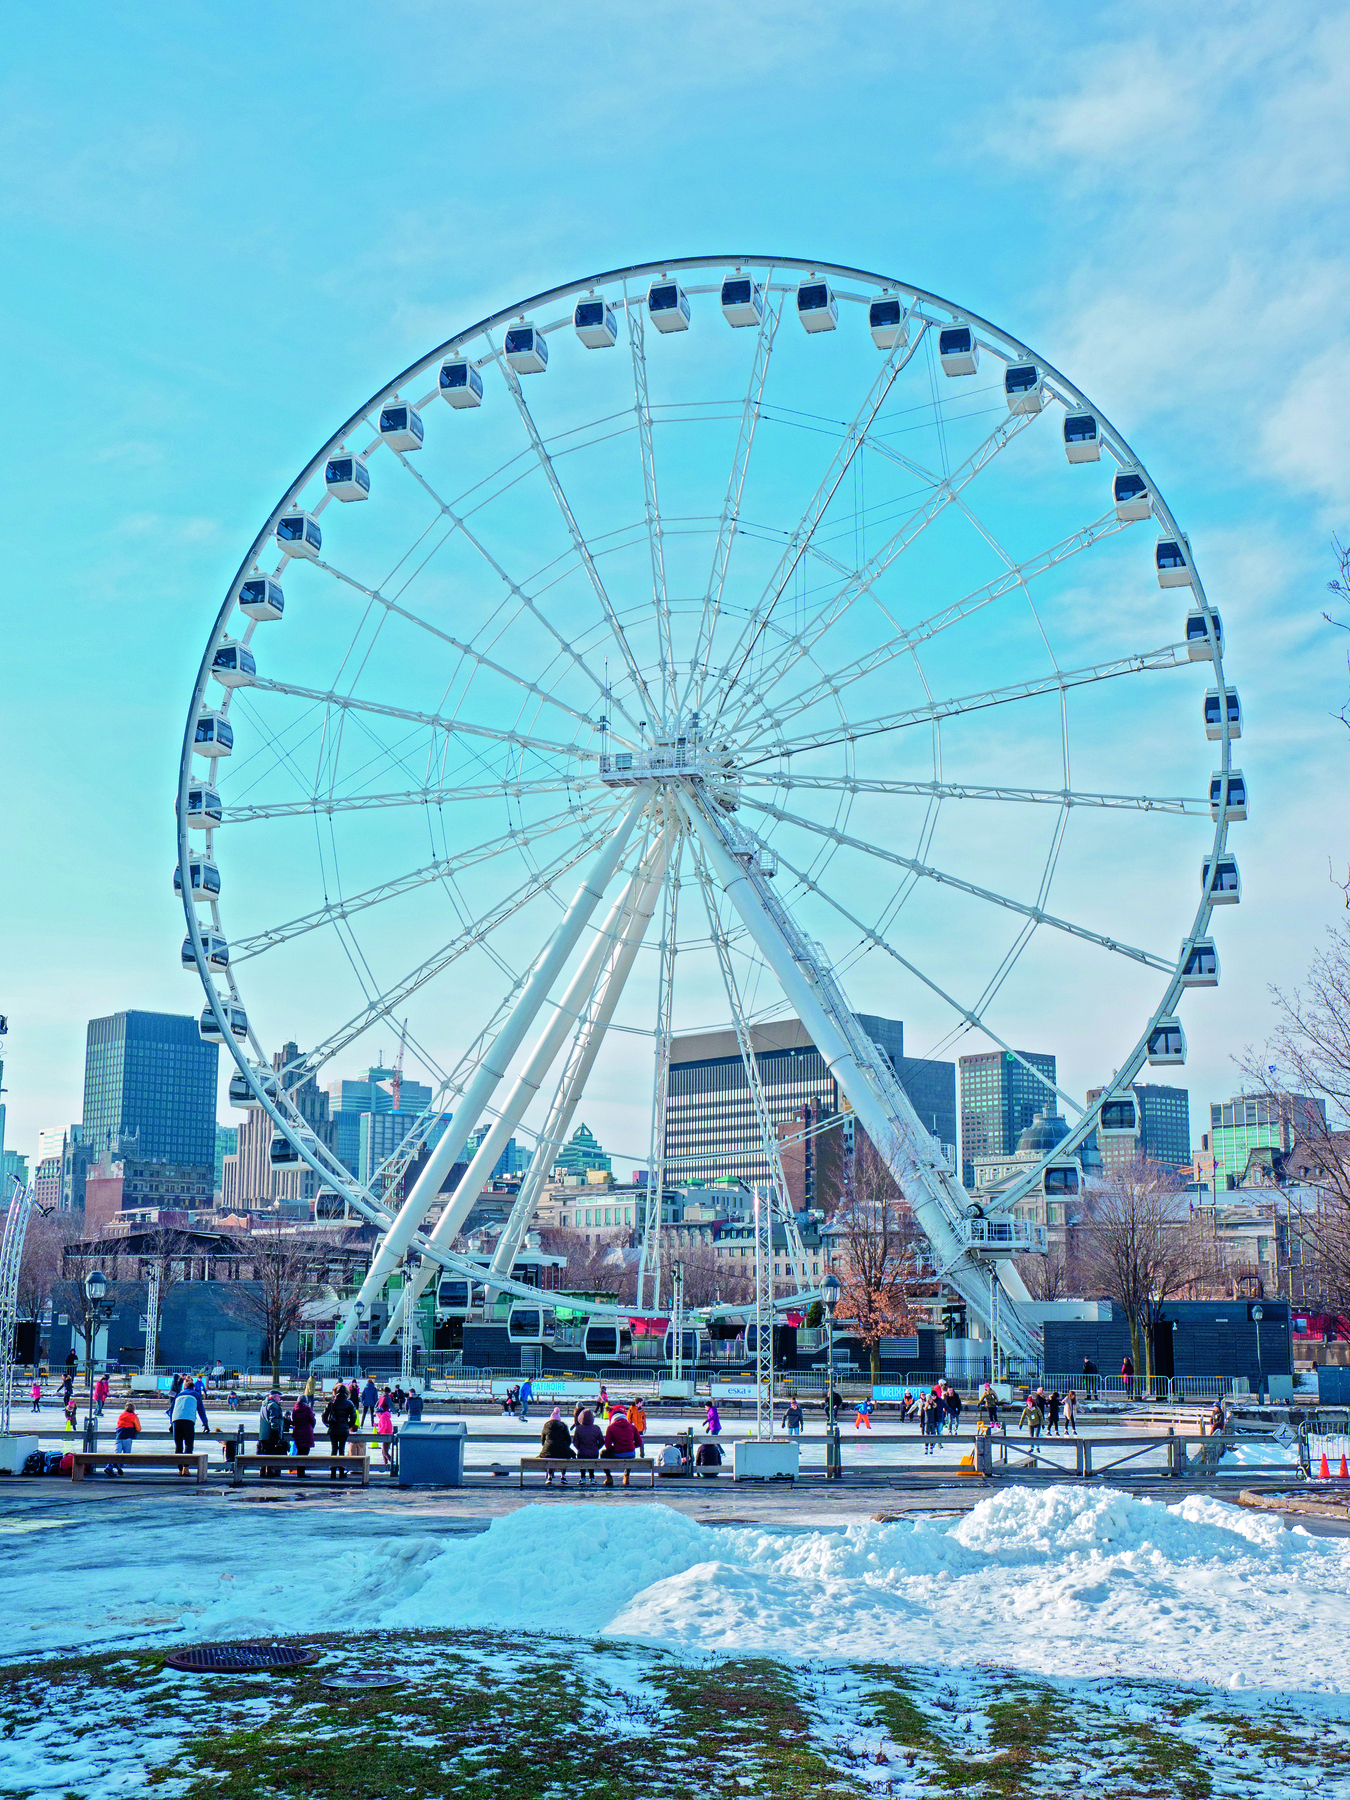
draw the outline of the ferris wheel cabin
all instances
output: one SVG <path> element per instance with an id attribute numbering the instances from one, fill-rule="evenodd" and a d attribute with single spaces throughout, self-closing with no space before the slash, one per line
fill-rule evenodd
<path id="1" fill-rule="evenodd" d="M 225 1014 L 230 1033 L 237 1039 L 242 1040 L 248 1036 L 248 1023 L 245 1008 L 232 1001 L 222 1001 L 222 1010 Z M 199 1035 L 205 1041 L 218 1043 L 225 1042 L 225 1036 L 210 1006 L 202 1010 L 199 1020 Z"/>
<path id="2" fill-rule="evenodd" d="M 681 1333 L 681 1361 L 684 1366 L 691 1368 L 695 1366 L 698 1361 L 700 1334 L 697 1328 L 685 1327 Z M 663 1358 L 668 1365 L 674 1363 L 675 1341 L 675 1330 L 671 1327 L 666 1330 L 663 1346 Z"/>
<path id="3" fill-rule="evenodd" d="M 691 314 L 688 298 L 678 282 L 659 278 L 650 284 L 647 302 L 649 316 L 654 326 L 663 333 L 681 332 L 689 329 Z"/>
<path id="4" fill-rule="evenodd" d="M 1098 421 L 1092 413 L 1071 413 L 1066 415 L 1063 426 L 1063 436 L 1067 459 L 1072 464 L 1100 461 L 1101 448 Z"/>
<path id="5" fill-rule="evenodd" d="M 944 373 L 951 377 L 973 374 L 978 370 L 978 347 L 971 329 L 966 326 L 953 326 L 941 330 L 939 334 L 939 357 Z"/>
<path id="6" fill-rule="evenodd" d="M 288 1168 L 297 1167 L 302 1160 L 299 1150 L 286 1134 L 278 1130 L 274 1130 L 269 1151 L 269 1162 L 273 1168 Z"/>
<path id="7" fill-rule="evenodd" d="M 221 890 L 221 879 L 218 867 L 209 857 L 191 856 L 188 863 L 189 884 L 193 901 L 208 902 L 217 898 Z M 173 875 L 174 894 L 181 898 L 183 892 L 181 870 L 176 864 Z"/>
<path id="8" fill-rule="evenodd" d="M 1242 716 L 1239 696 L 1235 688 L 1225 687 L 1222 702 L 1217 688 L 1207 690 L 1204 699 L 1204 718 L 1207 738 L 1211 741 L 1218 741 L 1223 738 L 1225 712 L 1229 739 L 1239 739 L 1242 733 Z"/>
<path id="9" fill-rule="evenodd" d="M 397 402 L 384 406 L 380 411 L 378 427 L 380 436 L 390 448 L 403 453 L 420 449 L 424 443 L 425 429 L 421 415 L 416 409 L 403 402 Z"/>
<path id="10" fill-rule="evenodd" d="M 1184 535 L 1179 539 L 1159 538 L 1155 551 L 1155 565 L 1160 588 L 1166 588 L 1193 585 L 1193 576 L 1188 553 L 1189 547 Z"/>
<path id="11" fill-rule="evenodd" d="M 721 307 L 728 324 L 735 328 L 756 327 L 762 322 L 764 308 L 763 290 L 751 277 L 738 274 L 723 279 L 720 298 Z"/>
<path id="12" fill-rule="evenodd" d="M 811 278 L 800 283 L 797 292 L 797 307 L 799 319 L 807 331 L 811 333 L 836 330 L 838 321 L 838 303 L 827 282 Z"/>
<path id="13" fill-rule="evenodd" d="M 587 1323 L 584 1336 L 584 1354 L 586 1362 L 597 1364 L 632 1361 L 633 1352 L 633 1335 L 630 1329 L 615 1322 Z"/>
<path id="14" fill-rule="evenodd" d="M 1241 896 L 1240 875 L 1235 857 L 1224 853 L 1217 860 L 1210 895 L 1212 905 L 1239 904 Z M 1202 864 L 1202 889 L 1210 884 L 1211 859 L 1207 857 Z"/>
<path id="15" fill-rule="evenodd" d="M 247 685 L 256 674 L 256 661 L 251 651 L 240 642 L 226 638 L 218 646 L 212 659 L 211 674 L 223 687 L 231 688 Z"/>
<path id="16" fill-rule="evenodd" d="M 1155 1066 L 1182 1065 L 1186 1062 L 1186 1040 L 1180 1021 L 1174 1017 L 1166 1017 L 1159 1020 L 1149 1034 L 1147 1045 L 1147 1062 Z"/>
<path id="17" fill-rule="evenodd" d="M 437 1293 L 437 1311 L 448 1317 L 466 1317 L 470 1309 L 470 1281 L 466 1278 L 443 1276 L 439 1283 Z"/>
<path id="18" fill-rule="evenodd" d="M 1212 939 L 1198 940 L 1186 951 L 1183 945 L 1184 959 L 1180 981 L 1184 987 L 1213 987 L 1218 985 L 1220 973 L 1219 959 Z"/>
<path id="19" fill-rule="evenodd" d="M 229 1090 L 230 1104 L 238 1109 L 261 1110 L 261 1101 L 243 1072 L 238 1070 L 230 1079 Z M 279 1100 L 280 1094 L 279 1085 L 272 1070 L 256 1070 L 255 1074 L 259 1085 L 268 1098 L 275 1102 Z"/>
<path id="20" fill-rule="evenodd" d="M 229 965 L 229 948 L 227 939 L 218 933 L 203 928 L 201 935 L 203 951 L 208 966 L 212 971 L 225 972 Z M 181 947 L 181 963 L 184 968 L 191 970 L 197 967 L 191 936 L 186 936 Z"/>
<path id="21" fill-rule="evenodd" d="M 221 824 L 223 814 L 221 798 L 216 790 L 208 786 L 192 786 L 187 792 L 187 823 L 190 829 L 211 829 Z"/>
<path id="22" fill-rule="evenodd" d="M 1152 507 L 1151 497 L 1147 484 L 1136 470 L 1121 470 L 1113 478 L 1113 498 L 1117 519 L 1122 522 L 1140 521 L 1149 518 Z"/>
<path id="23" fill-rule="evenodd" d="M 1041 373 L 1034 363 L 1008 365 L 1004 378 L 1005 396 L 1010 413 L 1034 415 L 1040 413 L 1043 407 L 1043 389 Z"/>
<path id="24" fill-rule="evenodd" d="M 483 385 L 481 375 L 477 368 L 464 358 L 450 358 L 443 363 L 439 376 L 439 390 L 444 400 L 456 409 L 475 408 L 481 406 L 483 397 Z"/>
<path id="25" fill-rule="evenodd" d="M 617 342 L 618 328 L 614 309 L 604 299 L 588 297 L 577 303 L 574 312 L 574 329 L 579 340 L 586 348 L 613 348 Z"/>
<path id="26" fill-rule="evenodd" d="M 345 503 L 368 500 L 370 489 L 370 476 L 365 463 L 359 456 L 343 453 L 328 460 L 325 470 L 325 483 L 328 493 L 334 498 Z"/>
<path id="27" fill-rule="evenodd" d="M 1042 1184 L 1044 1194 L 1048 1197 L 1061 1197 L 1075 1195 L 1079 1192 L 1079 1168 L 1076 1162 L 1050 1164 L 1044 1171 Z"/>
<path id="28" fill-rule="evenodd" d="M 224 714 L 213 710 L 203 710 L 198 715 L 194 735 L 194 753 L 213 758 L 229 755 L 232 751 L 234 739 L 232 727 Z"/>
<path id="29" fill-rule="evenodd" d="M 1229 820 L 1241 822 L 1247 820 L 1247 799 L 1244 776 L 1240 770 L 1231 770 L 1227 777 L 1225 811 Z M 1224 777 L 1221 772 L 1216 772 L 1211 776 L 1210 791 L 1211 817 L 1217 821 L 1221 801 L 1224 797 Z"/>
<path id="30" fill-rule="evenodd" d="M 268 578 L 257 576 L 246 579 L 241 583 L 238 595 L 239 608 L 250 618 L 259 622 L 271 622 L 281 619 L 284 611 L 284 594 L 280 584 Z"/>
<path id="31" fill-rule="evenodd" d="M 519 375 L 542 373 L 546 370 L 548 361 L 548 346 L 546 337 L 538 328 L 530 324 L 521 323 L 507 329 L 505 336 L 504 353 L 507 364 Z"/>
<path id="32" fill-rule="evenodd" d="M 1209 660 L 1214 653 L 1223 654 L 1223 639 L 1221 618 L 1217 611 L 1206 612 L 1196 609 L 1189 612 L 1186 621 L 1186 640 L 1189 661 Z M 1213 631 L 1212 641 L 1210 633 L 1211 622 Z"/>
<path id="33" fill-rule="evenodd" d="M 517 1302 L 511 1305 L 507 1321 L 507 1333 L 509 1341 L 520 1344 L 551 1345 L 556 1337 L 556 1317 L 552 1308 Z"/>
<path id="34" fill-rule="evenodd" d="M 317 560 L 322 549 L 322 533 L 317 519 L 310 513 L 297 509 L 284 514 L 277 524 L 275 534 L 278 545 L 289 556 Z"/>
<path id="35" fill-rule="evenodd" d="M 884 296 L 869 305 L 869 329 L 874 343 L 879 350 L 890 350 L 898 345 L 903 346 L 908 343 L 908 326 L 900 298 L 893 296 Z"/>
<path id="36" fill-rule="evenodd" d="M 1138 1136 L 1138 1108 L 1133 1096 L 1115 1095 L 1102 1100 L 1098 1122 L 1098 1133 L 1102 1138 L 1117 1139 L 1133 1138 Z"/>

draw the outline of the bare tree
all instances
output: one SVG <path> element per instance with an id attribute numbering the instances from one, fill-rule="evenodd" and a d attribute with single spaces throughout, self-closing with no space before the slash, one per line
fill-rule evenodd
<path id="1" fill-rule="evenodd" d="M 252 1280 L 225 1283 L 224 1302 L 231 1314 L 259 1328 L 263 1338 L 263 1361 L 270 1364 L 274 1383 L 278 1382 L 284 1339 L 301 1324 L 304 1307 L 323 1292 L 326 1263 L 334 1241 L 327 1235 L 285 1233 L 278 1221 L 251 1230 L 243 1255 L 251 1266 Z"/>
<path id="2" fill-rule="evenodd" d="M 897 1190 L 894 1178 L 878 1149 L 860 1132 L 841 1184 L 841 1194 L 831 1222 L 841 1235 L 842 1263 L 839 1273 L 842 1287 L 837 1316 L 869 1353 L 873 1381 L 879 1380 L 882 1340 L 912 1334 L 918 1317 L 912 1299 L 913 1286 L 922 1274 L 923 1241 L 910 1207 Z"/>
<path id="3" fill-rule="evenodd" d="M 1040 1302 L 1050 1302 L 1064 1297 L 1070 1292 L 1068 1263 L 1063 1249 L 1057 1244 L 1050 1246 L 1045 1256 L 1031 1255 L 1015 1257 L 1014 1262 L 1032 1300 Z"/>
<path id="4" fill-rule="evenodd" d="M 1242 1070 L 1255 1090 L 1277 1104 L 1289 1119 L 1294 1144 L 1282 1167 L 1289 1207 L 1289 1234 L 1305 1251 L 1305 1298 L 1320 1301 L 1324 1311 L 1350 1313 L 1350 1090 L 1350 919 L 1343 919 L 1328 930 L 1326 947 L 1315 955 L 1303 987 L 1289 992 L 1271 988 L 1279 1020 L 1271 1047 L 1259 1055 L 1248 1052 Z"/>
<path id="5" fill-rule="evenodd" d="M 57 1282 L 65 1277 L 64 1260 L 66 1246 L 79 1236 L 78 1217 L 70 1212 L 52 1211 L 40 1213 L 35 1210 L 30 1217 L 19 1274 L 18 1291 L 18 1318 L 37 1319 L 53 1296 Z"/>
<path id="6" fill-rule="evenodd" d="M 564 1274 L 564 1286 L 571 1292 L 613 1294 L 619 1302 L 636 1301 L 636 1273 L 626 1253 L 630 1232 L 618 1232 L 588 1241 L 586 1234 L 570 1229 L 549 1228 L 541 1233 L 541 1246 L 550 1253 L 566 1255 L 567 1264 Z"/>
<path id="7" fill-rule="evenodd" d="M 1132 1363 L 1152 1384 L 1154 1332 L 1167 1299 L 1179 1296 L 1192 1278 L 1196 1263 L 1197 1237 L 1183 1193 L 1183 1172 L 1139 1154 L 1118 1166 L 1097 1185 L 1088 1199 L 1081 1227 L 1086 1271 L 1091 1288 L 1121 1307 L 1130 1325 Z"/>
<path id="8" fill-rule="evenodd" d="M 721 1303 L 739 1305 L 753 1303 L 753 1280 L 749 1264 L 718 1257 L 712 1244 L 697 1244 L 675 1254 L 684 1263 L 685 1307 L 694 1308 Z"/>

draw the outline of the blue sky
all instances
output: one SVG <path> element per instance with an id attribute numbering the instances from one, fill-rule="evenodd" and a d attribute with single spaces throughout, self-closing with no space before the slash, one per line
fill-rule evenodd
<path id="1" fill-rule="evenodd" d="M 182 919 L 170 889 L 177 745 L 201 645 L 240 554 L 286 483 L 347 412 L 402 365 L 471 318 L 553 282 L 660 254 L 772 250 L 889 271 L 995 319 L 1072 375 L 1134 442 L 1189 530 L 1230 637 L 1228 669 L 1242 691 L 1253 817 L 1240 831 L 1245 903 L 1223 922 L 1224 984 L 1189 1027 L 1192 1116 L 1235 1085 L 1231 1057 L 1270 1028 L 1267 982 L 1295 982 L 1338 902 L 1327 867 L 1345 864 L 1344 642 L 1321 621 L 1333 530 L 1345 534 L 1350 405 L 1346 246 L 1350 11 L 1343 6 L 1073 9 L 994 6 L 700 5 L 635 15 L 390 3 L 358 12 L 312 6 L 114 10 L 76 3 L 57 14 L 22 1 L 11 10 L 0 100 L 1 307 L 7 356 L 5 670 L 0 755 L 5 795 L 0 1004 L 10 1017 L 8 1145 L 32 1152 L 38 1128 L 79 1118 L 85 1020 L 123 1006 L 194 1010 L 199 998 L 176 967 Z"/>

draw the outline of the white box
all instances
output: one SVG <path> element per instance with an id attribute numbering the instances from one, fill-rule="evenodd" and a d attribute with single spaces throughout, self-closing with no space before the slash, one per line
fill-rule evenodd
<path id="1" fill-rule="evenodd" d="M 733 1461 L 733 1480 L 787 1478 L 795 1481 L 799 1472 L 800 1444 L 796 1438 L 783 1437 L 763 1440 L 739 1439 L 734 1442 Z"/>
<path id="2" fill-rule="evenodd" d="M 15 1475 L 19 1474 L 28 1456 L 40 1449 L 38 1436 L 0 1435 L 0 1472 Z"/>

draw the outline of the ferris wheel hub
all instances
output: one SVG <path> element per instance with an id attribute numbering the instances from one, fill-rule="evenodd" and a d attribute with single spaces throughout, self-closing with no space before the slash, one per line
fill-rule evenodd
<path id="1" fill-rule="evenodd" d="M 725 810 L 734 810 L 739 801 L 740 779 L 730 746 L 725 741 L 711 741 L 703 733 L 696 713 L 688 721 L 658 735 L 650 745 L 637 749 L 602 753 L 599 760 L 599 777 L 607 787 L 632 788 L 646 784 L 663 785 L 697 782 L 705 784 L 711 797 Z"/>

